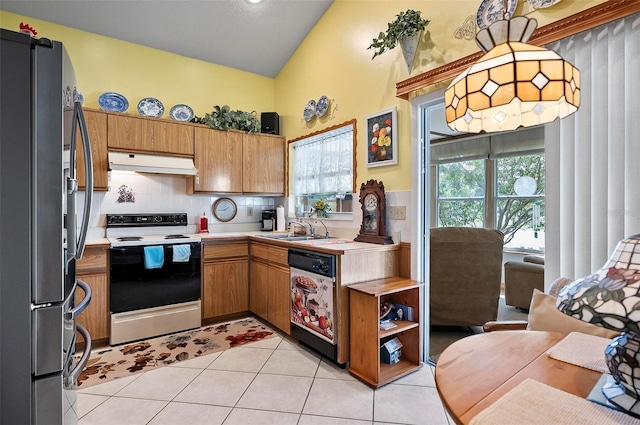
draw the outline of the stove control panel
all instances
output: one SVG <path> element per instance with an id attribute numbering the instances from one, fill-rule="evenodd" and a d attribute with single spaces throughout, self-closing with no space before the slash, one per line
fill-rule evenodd
<path id="1" fill-rule="evenodd" d="M 114 215 L 108 214 L 106 216 L 108 228 L 119 227 L 135 227 L 158 226 L 187 226 L 187 213 L 177 213 L 175 214 L 119 214 Z"/>

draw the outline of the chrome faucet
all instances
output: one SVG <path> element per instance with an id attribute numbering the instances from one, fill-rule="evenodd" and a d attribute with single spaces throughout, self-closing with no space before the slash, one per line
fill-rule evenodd
<path id="1" fill-rule="evenodd" d="M 325 224 L 322 220 L 318 219 L 316 219 L 315 223 L 320 222 L 322 224 L 325 230 L 325 238 L 329 238 L 329 232 L 326 225 Z"/>
<path id="2" fill-rule="evenodd" d="M 307 222 L 303 221 L 299 220 L 301 221 L 294 221 L 290 222 L 290 226 L 294 226 L 295 225 L 303 227 L 305 230 L 305 235 L 307 231 L 307 227 L 309 228 L 309 232 L 313 237 L 314 233 L 314 229 L 315 230 L 311 224 Z"/>

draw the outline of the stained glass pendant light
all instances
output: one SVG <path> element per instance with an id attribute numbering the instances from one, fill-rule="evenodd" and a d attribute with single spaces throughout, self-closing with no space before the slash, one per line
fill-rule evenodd
<path id="1" fill-rule="evenodd" d="M 498 20 L 476 34 L 476 42 L 486 54 L 473 65 L 453 80 L 445 92 L 446 119 L 449 127 L 457 131 L 474 133 L 513 130 L 519 127 L 533 126 L 565 117 L 577 111 L 580 103 L 580 71 L 555 52 L 544 48 L 527 44 L 537 26 L 536 20 L 521 16 L 510 19 L 505 12 L 504 19 Z"/>

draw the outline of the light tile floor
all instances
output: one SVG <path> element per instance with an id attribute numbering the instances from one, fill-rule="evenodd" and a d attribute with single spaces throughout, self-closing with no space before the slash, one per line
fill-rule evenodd
<path id="1" fill-rule="evenodd" d="M 123 424 L 254 425 L 356 425 L 409 424 L 448 425 L 454 423 L 445 410 L 436 391 L 432 367 L 425 365 L 416 372 L 378 389 L 374 390 L 319 355 L 288 338 L 280 336 L 187 361 L 87 388 L 78 392 L 78 409 L 79 425 L 108 424 Z"/>

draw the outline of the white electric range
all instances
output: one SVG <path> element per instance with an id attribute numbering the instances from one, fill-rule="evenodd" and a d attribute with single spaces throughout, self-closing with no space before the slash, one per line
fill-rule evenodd
<path id="1" fill-rule="evenodd" d="M 111 326 L 110 344 L 114 345 L 200 327 L 201 321 L 201 235 L 187 233 L 188 222 L 186 213 L 170 214 L 107 214 L 107 237 L 110 242 L 110 272 L 109 289 Z"/>

